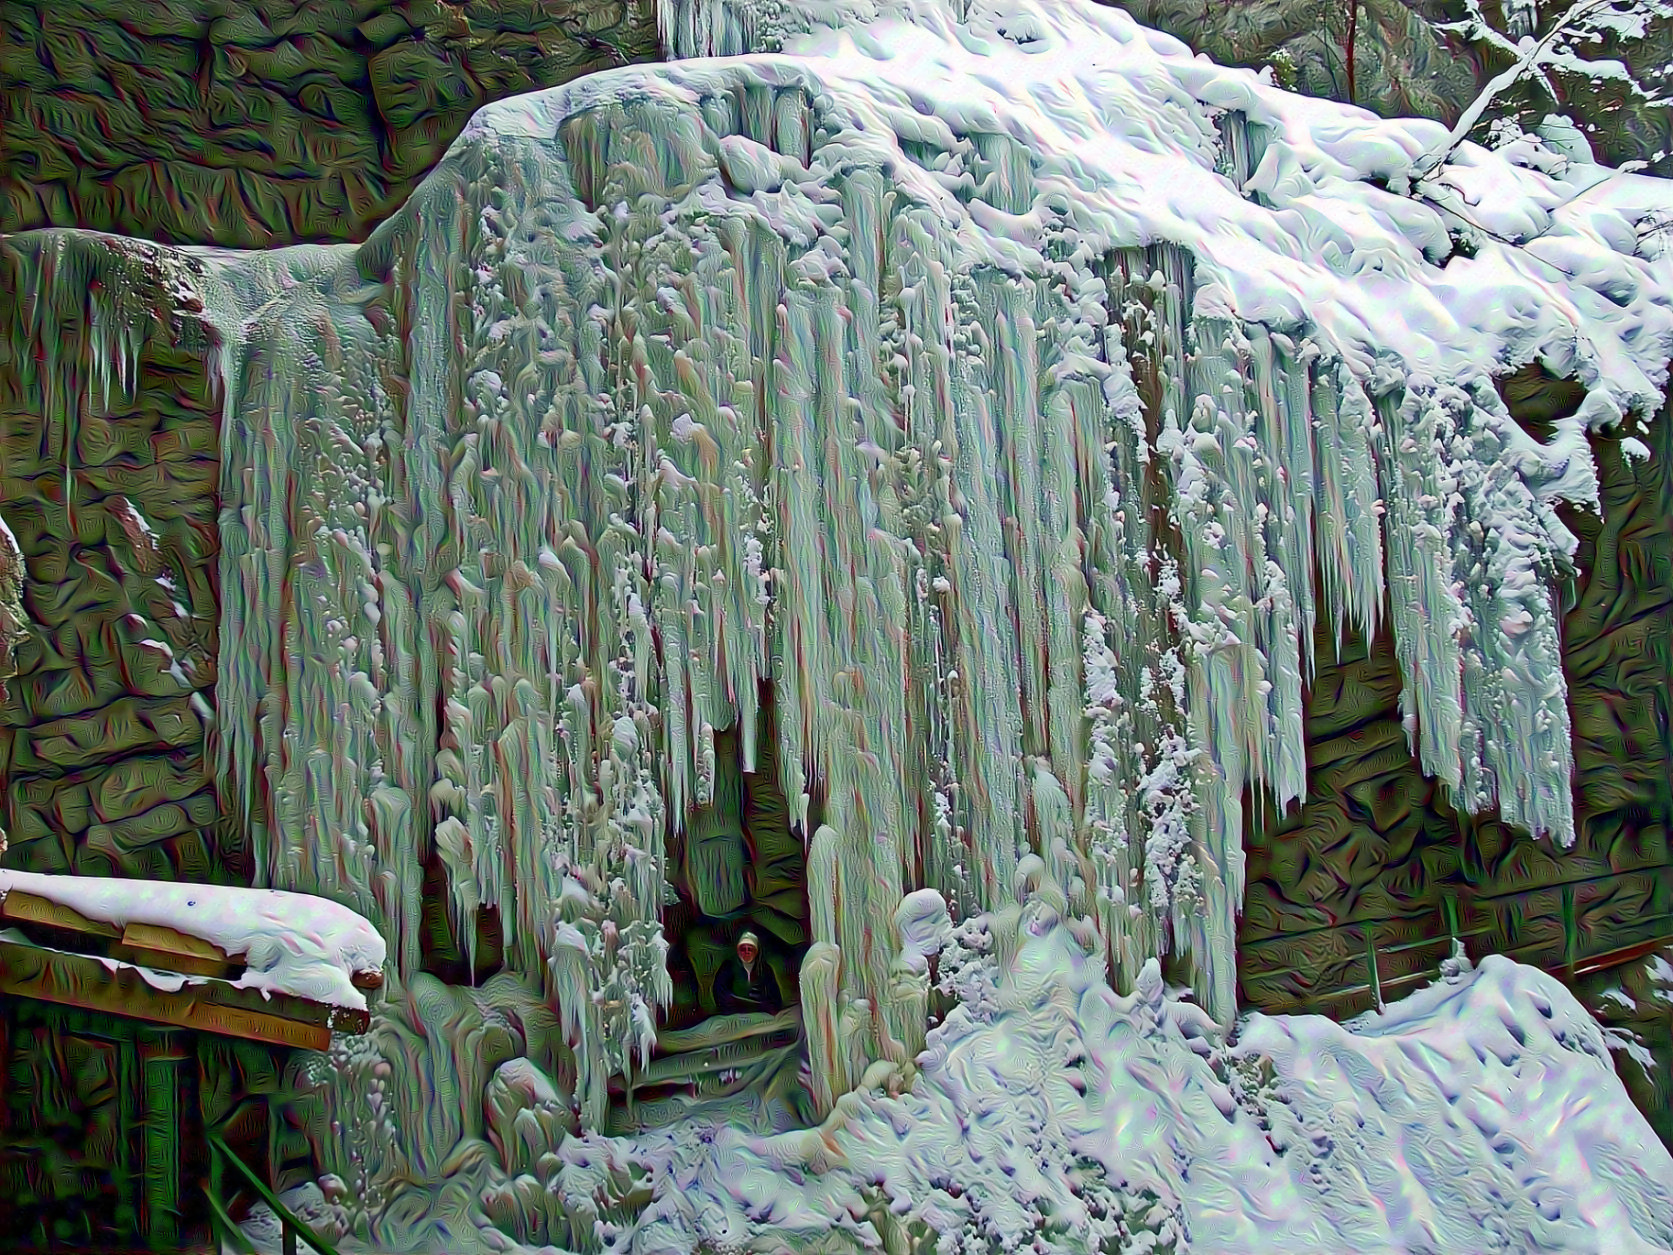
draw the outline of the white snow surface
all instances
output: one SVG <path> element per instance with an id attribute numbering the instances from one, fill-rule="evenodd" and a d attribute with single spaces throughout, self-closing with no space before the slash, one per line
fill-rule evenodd
<path id="1" fill-rule="evenodd" d="M 1636 255 L 1637 228 L 1673 207 L 1668 181 L 1572 162 L 1558 176 L 1534 168 L 1545 151 L 1494 153 L 1466 143 L 1438 181 L 1453 191 L 1441 204 L 1392 192 L 1446 128 L 1426 119 L 1382 119 L 1367 111 L 1283 91 L 1250 71 L 1222 68 L 1117 9 L 1081 0 L 771 0 L 663 0 L 663 36 L 683 58 L 777 46 L 779 54 L 628 68 L 488 105 L 475 116 L 459 143 L 554 136 L 565 118 L 609 100 L 656 98 L 692 107 L 714 86 L 746 74 L 757 82 L 806 84 L 821 97 L 824 128 L 842 128 L 841 144 L 787 177 L 775 153 L 756 157 L 776 171 L 738 184 L 744 195 L 793 181 L 805 192 L 846 160 L 881 158 L 905 193 L 938 208 L 976 258 L 1033 269 L 1052 224 L 1065 221 L 1087 253 L 1158 239 L 1186 245 L 1221 285 L 1219 314 L 1278 328 L 1313 327 L 1362 374 L 1391 356 L 1411 372 L 1460 383 L 1538 358 L 1606 394 L 1621 411 L 1659 407 L 1673 338 L 1673 266 Z M 959 179 L 920 165 L 903 150 L 909 140 L 955 150 L 958 137 L 996 131 L 1025 145 L 1032 182 L 1017 213 L 957 194 Z M 1233 109 L 1271 132 L 1263 157 L 1241 187 L 1220 170 L 1212 114 Z M 1481 231 L 1477 256 L 1433 264 L 1448 253 L 1448 227 L 1464 223 Z M 739 136 L 720 143 L 729 176 L 741 145 L 764 151 Z M 755 31 L 728 31 L 727 15 Z"/>
<path id="2" fill-rule="evenodd" d="M 1318 1016 L 1248 1016 L 1232 1048 L 1218 1044 L 1202 1010 L 1164 990 L 1152 964 L 1131 997 L 1113 994 L 1102 971 L 1048 915 L 1029 928 L 1008 973 L 965 982 L 976 995 L 930 1033 L 915 1088 L 902 1096 L 859 1095 L 825 1151 L 835 1166 L 803 1179 L 787 1138 L 758 1138 L 727 1128 L 699 1140 L 688 1131 L 642 1140 L 631 1157 L 656 1166 L 658 1198 L 622 1250 L 670 1252 L 694 1245 L 781 1241 L 799 1251 L 833 1227 L 874 1243 L 879 1212 L 939 1233 L 939 1252 L 1092 1251 L 1106 1235 L 1137 1243 L 1109 1249 L 1146 1250 L 1146 1231 L 1185 1252 L 1641 1252 L 1673 1249 L 1673 1161 L 1614 1076 L 1601 1030 L 1559 981 L 1495 955 L 1348 1027 Z M 1270 1060 L 1268 1079 L 1257 1084 L 1248 1063 Z"/>
<path id="3" fill-rule="evenodd" d="M 329 900 L 291 892 L 163 882 L 41 874 L 0 869 L 0 896 L 13 890 L 33 894 L 74 910 L 86 918 L 120 928 L 132 923 L 171 928 L 214 944 L 248 965 L 233 986 L 289 995 L 337 1007 L 366 1010 L 366 996 L 350 983 L 355 972 L 383 968 L 386 944 L 368 920 Z"/>

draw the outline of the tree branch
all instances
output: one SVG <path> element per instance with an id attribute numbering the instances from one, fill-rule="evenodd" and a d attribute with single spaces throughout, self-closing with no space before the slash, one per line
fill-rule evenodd
<path id="1" fill-rule="evenodd" d="M 1427 178 L 1452 156 L 1485 114 L 1496 98 L 1526 77 L 1537 75 L 1544 81 L 1543 65 L 1559 41 L 1577 33 L 1577 27 L 1593 14 L 1612 7 L 1614 0 L 1577 0 L 1541 39 L 1525 38 L 1518 47 L 1518 58 L 1514 64 L 1493 78 L 1465 110 L 1445 139 L 1415 164 L 1412 175 L 1413 183 Z M 1472 25 L 1485 25 L 1478 17 Z M 1472 6 L 1478 14 L 1479 7 Z"/>

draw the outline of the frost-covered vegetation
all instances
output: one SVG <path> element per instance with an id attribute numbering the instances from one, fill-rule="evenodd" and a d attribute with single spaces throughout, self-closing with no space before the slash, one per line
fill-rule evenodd
<path id="1" fill-rule="evenodd" d="M 1673 17 L 1673 4 L 1665 0 L 1574 0 L 1568 5 L 1549 6 L 1542 16 L 1537 0 L 1516 0 L 1501 6 L 1505 30 L 1492 25 L 1478 0 L 1465 0 L 1466 19 L 1440 26 L 1489 47 L 1508 58 L 1511 65 L 1490 80 L 1463 111 L 1445 139 L 1417 164 L 1420 177 L 1441 166 L 1510 89 L 1525 81 L 1537 84 L 1554 106 L 1565 99 L 1553 79 L 1562 78 L 1618 87 L 1637 97 L 1647 108 L 1665 108 L 1673 103 L 1662 82 L 1647 87 L 1624 62 L 1612 56 L 1598 55 L 1600 47 L 1614 53 L 1625 43 L 1644 39 L 1654 25 Z M 1666 81 L 1673 65 L 1661 65 L 1654 70 L 1654 79 Z M 1568 128 L 1578 136 L 1578 128 L 1569 120 Z"/>
<path id="2" fill-rule="evenodd" d="M 642 1186 L 605 1141 L 564 1138 L 606 1122 L 610 1078 L 645 1061 L 671 991 L 662 918 L 672 876 L 665 839 L 715 795 L 717 733 L 737 726 L 746 771 L 757 766 L 757 695 L 774 693 L 781 785 L 808 851 L 812 944 L 800 974 L 815 1096 L 845 1120 L 844 1092 L 911 1078 L 929 1003 L 919 887 L 971 918 L 1029 896 L 1047 906 L 1116 991 L 1083 983 L 1065 1008 L 1102 1033 L 1141 1003 L 1162 1017 L 1157 959 L 1178 955 L 1197 998 L 1166 1013 L 1201 1038 L 1232 1023 L 1246 786 L 1287 804 L 1305 791 L 1302 703 L 1316 624 L 1394 631 L 1413 750 L 1456 799 L 1562 844 L 1572 840 L 1570 732 L 1554 601 L 1575 546 L 1555 507 L 1596 497 L 1587 429 L 1638 431 L 1666 384 L 1673 271 L 1644 228 L 1673 205 L 1665 183 L 1601 170 L 1529 136 L 1492 154 L 1464 144 L 1415 199 L 1403 192 L 1445 130 L 1301 99 L 1201 60 L 1117 12 L 1061 0 L 787 6 L 714 2 L 667 7 L 663 34 L 682 62 L 610 72 L 483 110 L 414 199 L 364 247 L 171 255 L 219 329 L 225 398 L 218 735 L 227 790 L 247 812 L 266 882 L 341 899 L 379 923 L 398 971 L 375 1030 L 318 1070 L 320 1153 L 355 1229 L 459 1241 L 460 1216 L 533 1242 L 613 1243 Z M 479 989 L 451 988 L 420 970 L 420 884 L 429 848 L 445 870 L 458 935 L 495 907 L 509 967 Z M 1111 1241 L 1267 1223 L 1259 1197 L 1230 1194 L 1195 1221 L 1166 1174 L 1096 1188 Z M 1587 400 L 1543 445 L 1513 422 L 1492 380 L 1532 361 L 1584 385 Z M 1032 1220 L 992 1213 L 970 1230 L 1004 1245 Z M 1152 1132 L 1185 1147 L 1198 1114 L 1180 1107 Z M 1494 965 L 1519 1017 L 1538 993 Z M 1453 1231 L 1418 1208 L 1388 1232 Z M 1488 1204 L 1464 1191 L 1436 1216 Z"/>

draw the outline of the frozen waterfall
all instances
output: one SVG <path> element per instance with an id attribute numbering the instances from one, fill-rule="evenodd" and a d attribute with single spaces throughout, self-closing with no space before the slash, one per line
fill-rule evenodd
<path id="1" fill-rule="evenodd" d="M 414 199 L 367 244 L 246 256 L 184 249 L 166 260 L 221 327 L 223 612 L 218 719 L 224 781 L 247 810 L 267 884 L 337 897 L 378 921 L 402 970 L 406 1048 L 448 1058 L 458 1110 L 408 1094 L 389 1119 L 422 1123 L 428 1163 L 479 1126 L 471 1062 L 420 974 L 418 906 L 425 851 L 444 864 L 461 937 L 481 907 L 497 908 L 513 971 L 542 980 L 573 1053 L 582 1120 L 602 1120 L 608 1078 L 647 1056 L 671 992 L 661 920 L 670 874 L 664 838 L 712 795 L 716 733 L 737 726 L 751 771 L 760 685 L 776 698 L 780 783 L 809 852 L 814 946 L 802 982 L 833 996 L 807 1011 L 827 1097 L 922 1039 L 921 1005 L 894 921 L 904 893 L 928 886 L 966 915 L 1037 889 L 1129 990 L 1147 958 L 1185 955 L 1201 1003 L 1222 1023 L 1233 1015 L 1246 789 L 1287 804 L 1306 792 L 1302 711 L 1316 622 L 1393 629 L 1415 753 L 1459 800 L 1562 843 L 1572 841 L 1570 729 L 1553 601 L 1575 544 L 1553 509 L 1595 494 L 1585 430 L 1657 404 L 1670 346 L 1669 264 L 1633 255 L 1634 223 L 1668 195 L 1656 181 L 1577 167 L 1559 178 L 1466 145 L 1445 204 L 1388 191 L 1441 129 L 1288 96 L 1247 73 L 1220 70 L 1116 11 L 1060 0 L 866 8 L 741 4 L 664 5 L 664 33 L 677 53 L 771 53 L 622 69 L 483 109 Z M 1586 407 L 1542 446 L 1511 421 L 1491 378 L 1535 358 L 1592 390 Z"/>

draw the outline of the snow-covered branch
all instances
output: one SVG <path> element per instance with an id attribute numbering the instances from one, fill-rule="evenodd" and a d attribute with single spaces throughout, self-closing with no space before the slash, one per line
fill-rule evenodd
<path id="1" fill-rule="evenodd" d="M 1515 40 L 1489 23 L 1479 0 L 1465 0 L 1469 17 L 1464 21 L 1438 25 L 1442 29 L 1490 46 L 1514 58 L 1511 65 L 1488 82 L 1441 143 L 1420 158 L 1413 170 L 1413 182 L 1430 176 L 1448 160 L 1502 95 L 1524 80 L 1535 80 L 1554 101 L 1561 99 L 1550 73 L 1618 83 L 1651 104 L 1667 104 L 1670 100 L 1645 87 L 1620 59 L 1588 56 L 1587 49 L 1611 39 L 1618 44 L 1644 39 L 1652 22 L 1673 17 L 1673 0 L 1573 0 L 1568 9 L 1537 37 L 1537 4 L 1503 5 L 1507 24 L 1520 35 Z"/>

